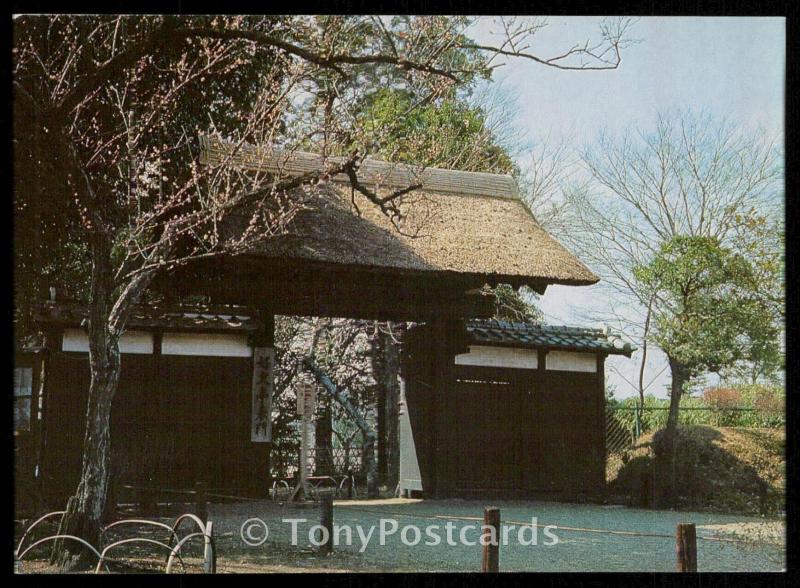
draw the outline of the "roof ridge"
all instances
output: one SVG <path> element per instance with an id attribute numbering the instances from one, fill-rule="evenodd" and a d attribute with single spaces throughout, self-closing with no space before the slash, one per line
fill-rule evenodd
<path id="1" fill-rule="evenodd" d="M 366 157 L 359 166 L 360 181 L 365 184 L 373 184 L 385 187 L 406 187 L 415 182 L 422 183 L 420 190 L 452 194 L 503 198 L 521 201 L 516 180 L 509 174 L 467 171 L 387 161 L 373 157 Z M 242 166 L 257 171 L 273 172 L 278 171 L 291 175 L 298 175 L 323 168 L 326 162 L 335 162 L 343 160 L 342 156 L 325 156 L 321 154 L 302 150 L 282 150 L 272 146 L 261 147 L 249 144 L 234 145 L 231 141 L 208 135 L 200 135 L 201 149 L 200 162 L 208 164 L 220 163 L 228 158 Z M 331 179 L 335 182 L 350 182 L 346 174 L 339 174 Z"/>
<path id="2" fill-rule="evenodd" d="M 469 319 L 467 323 L 484 324 L 493 324 L 509 328 L 521 330 L 537 329 L 578 333 L 591 333 L 604 334 L 603 328 L 577 326 L 571 325 L 555 325 L 540 323 L 531 323 L 511 321 L 505 321 L 498 319 L 491 318 L 489 319 Z"/>

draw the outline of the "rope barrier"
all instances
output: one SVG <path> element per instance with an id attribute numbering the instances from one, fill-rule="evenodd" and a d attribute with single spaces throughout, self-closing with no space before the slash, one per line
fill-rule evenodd
<path id="1" fill-rule="evenodd" d="M 537 523 L 536 527 L 550 527 L 563 531 L 606 534 L 610 535 L 663 538 L 674 539 L 673 534 L 650 533 L 634 531 L 588 528 L 541 524 Z M 419 518 L 431 520 L 446 520 L 483 521 L 482 517 L 473 517 L 449 515 L 431 515 L 411 514 L 360 508 L 351 503 L 339 504 L 351 510 L 368 513 L 389 515 L 413 518 Z M 745 539 L 741 539 L 701 535 L 696 537 L 703 540 L 732 543 L 750 543 Z M 258 502 L 267 499 L 260 499 L 212 493 L 208 492 L 208 496 L 213 496 L 230 499 L 254 502 Z M 525 526 L 535 526 L 531 523 L 505 520 L 501 524 Z M 194 491 L 162 489 L 158 491 L 195 494 Z M 123 486 L 132 489 L 138 488 L 131 486 Z"/>
<path id="2" fill-rule="evenodd" d="M 142 490 L 157 493 L 164 493 L 183 494 L 191 496 L 196 496 L 197 492 L 196 490 L 157 488 L 138 486 L 126 485 L 122 485 L 123 488 L 134 490 Z M 216 493 L 207 491 L 205 495 L 226 499 L 242 501 L 260 501 L 266 499 L 260 498 L 255 498 L 224 494 Z"/>
<path id="3" fill-rule="evenodd" d="M 550 527 L 559 530 L 577 532 L 589 532 L 613 535 L 662 538 L 674 539 L 674 534 L 650 533 L 635 531 L 616 530 L 550 525 L 548 524 L 502 520 L 501 524 L 534 527 Z M 433 520 L 449 520 L 478 521 L 483 522 L 483 517 L 474 517 L 450 515 L 427 515 L 402 513 L 361 508 L 346 504 L 342 505 L 351 510 L 370 513 Z M 749 543 L 748 540 L 699 535 L 696 538 L 712 541 L 735 543 Z"/>

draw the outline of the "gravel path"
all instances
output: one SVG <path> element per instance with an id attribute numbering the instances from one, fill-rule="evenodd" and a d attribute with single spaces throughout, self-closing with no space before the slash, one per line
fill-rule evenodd
<path id="1" fill-rule="evenodd" d="M 502 571 L 675 571 L 674 533 L 677 522 L 695 522 L 698 530 L 698 567 L 700 571 L 779 571 L 785 567 L 785 523 L 744 516 L 686 512 L 643 510 L 619 507 L 527 501 L 497 501 L 491 505 L 499 507 L 508 542 L 500 547 L 500 565 Z M 319 557 L 309 539 L 309 529 L 320 521 L 317 507 L 283 506 L 269 501 L 210 506 L 210 512 L 220 544 L 219 557 L 245 566 L 251 570 L 262 562 L 272 568 L 282 558 L 288 566 L 309 569 L 349 569 L 355 571 L 479 571 L 482 546 L 460 544 L 460 532 L 470 543 L 478 540 L 484 502 L 453 500 L 440 501 L 392 499 L 372 501 L 336 501 L 334 508 L 334 523 L 351 527 L 350 545 L 345 531 L 339 532 L 340 543 L 331 557 Z M 256 516 L 269 526 L 268 540 L 258 546 L 247 546 L 241 538 L 241 524 Z M 417 545 L 405 544 L 401 536 L 408 525 L 421 529 Z M 436 525 L 439 545 L 425 545 L 434 541 L 425 531 L 429 525 Z M 519 543 L 519 527 L 526 526 L 522 539 L 530 543 L 537 528 L 537 545 Z M 263 528 L 258 523 L 249 531 L 255 540 L 263 538 Z M 365 536 L 374 528 L 365 548 L 358 532 L 359 524 Z M 406 542 L 414 542 L 417 532 L 407 529 Z M 543 528 L 548 525 L 557 526 L 549 531 L 559 540 L 556 544 Z M 306 519 L 296 523 L 296 542 L 293 538 L 291 519 Z M 387 531 L 383 545 L 379 544 L 381 524 Z M 451 529 L 452 546 L 447 542 L 447 524 Z M 393 524 L 389 519 L 397 522 L 397 531 L 390 535 Z"/>

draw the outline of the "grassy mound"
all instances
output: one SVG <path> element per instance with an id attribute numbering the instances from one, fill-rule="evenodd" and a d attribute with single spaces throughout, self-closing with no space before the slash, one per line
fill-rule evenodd
<path id="1" fill-rule="evenodd" d="M 781 429 L 730 428 L 695 425 L 678 427 L 678 460 L 676 472 L 678 495 L 674 497 L 675 507 L 733 513 L 774 515 L 784 509 L 785 475 L 785 431 Z M 609 456 L 608 465 L 609 490 L 613 494 L 629 496 L 635 501 L 650 489 L 648 485 L 657 489 L 664 472 L 658 472 L 656 456 L 663 454 L 663 435 L 658 431 L 642 437 L 634 448 L 621 454 Z"/>

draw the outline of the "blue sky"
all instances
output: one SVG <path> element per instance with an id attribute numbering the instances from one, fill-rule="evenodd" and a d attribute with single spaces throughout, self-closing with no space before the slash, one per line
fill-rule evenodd
<path id="1" fill-rule="evenodd" d="M 510 60 L 496 72 L 493 82 L 515 101 L 514 125 L 534 144 L 549 136 L 552 142 L 564 138 L 577 148 L 590 142 L 603 130 L 615 135 L 629 127 L 651 127 L 657 113 L 687 108 L 726 118 L 757 133 L 782 136 L 785 80 L 785 20 L 781 18 L 728 17 L 651 17 L 637 19 L 630 35 L 640 41 L 624 50 L 620 67 L 612 71 L 581 72 L 556 70 L 522 59 Z M 537 34 L 531 49 L 539 55 L 554 55 L 597 34 L 599 19 L 590 17 L 553 17 L 548 19 L 548 26 Z M 587 288 L 551 286 L 542 298 L 541 305 L 549 323 L 586 323 L 580 312 L 604 304 L 594 287 Z M 635 381 L 638 361 L 609 360 L 609 379 L 620 397 L 636 393 L 624 378 Z M 647 367 L 648 378 L 656 378 L 649 391 L 663 397 L 669 380 L 669 370 L 664 368 L 664 357 L 654 353 Z M 487 16 L 468 32 L 481 41 L 492 41 L 491 31 L 499 29 Z M 518 160 L 524 165 L 524 152 Z"/>

